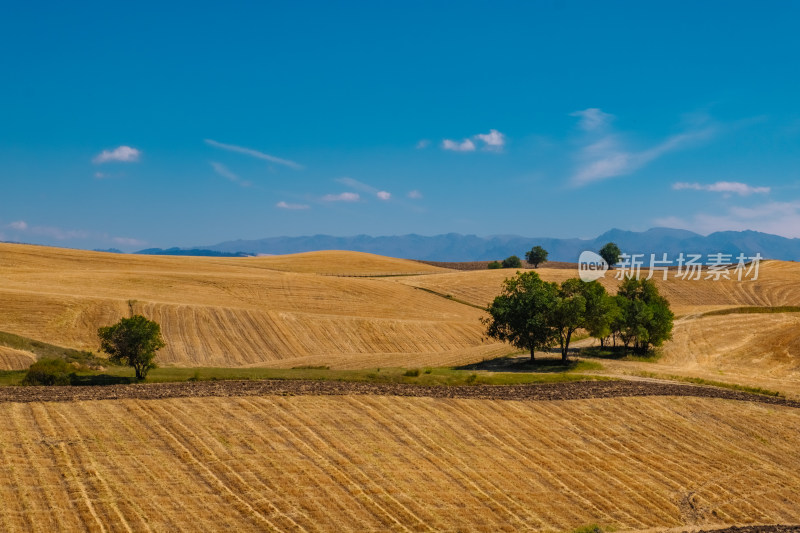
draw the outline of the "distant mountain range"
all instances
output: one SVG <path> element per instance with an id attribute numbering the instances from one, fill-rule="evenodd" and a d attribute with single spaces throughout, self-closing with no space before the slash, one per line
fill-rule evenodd
<path id="1" fill-rule="evenodd" d="M 484 237 L 451 233 L 433 236 L 410 235 L 374 237 L 365 235 L 338 237 L 323 235 L 300 237 L 278 237 L 255 240 L 239 240 L 190 249 L 173 248 L 166 250 L 154 249 L 144 250 L 136 253 L 184 255 L 235 256 L 267 254 L 284 254 L 323 250 L 347 250 L 365 252 L 394 257 L 435 261 L 472 261 L 502 259 L 512 254 L 524 258 L 524 253 L 537 244 L 549 251 L 549 260 L 576 262 L 580 253 L 585 250 L 597 251 L 607 242 L 615 242 L 624 253 L 666 254 L 673 260 L 680 253 L 698 253 L 704 255 L 718 253 L 753 256 L 758 253 L 765 258 L 788 260 L 800 260 L 800 239 L 793 239 L 752 231 L 734 231 L 718 232 L 705 236 L 684 230 L 665 228 L 654 228 L 643 232 L 636 232 L 613 229 L 593 239 L 574 239 L 534 238 L 509 235 Z"/>

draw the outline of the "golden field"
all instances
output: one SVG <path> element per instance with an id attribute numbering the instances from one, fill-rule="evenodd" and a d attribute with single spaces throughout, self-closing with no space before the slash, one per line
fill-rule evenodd
<path id="1" fill-rule="evenodd" d="M 589 523 L 624 531 L 652 531 L 760 523 L 800 523 L 799 409 L 790 407 L 721 399 L 668 396 L 535 401 L 348 395 L 337 396 L 255 396 L 0 403 L 0 531 L 471 531 L 569 531 Z M 136 311 L 160 322 L 169 347 L 158 354 L 159 365 L 237 367 L 323 365 L 339 368 L 409 367 L 459 365 L 514 352 L 509 346 L 484 340 L 480 306 L 488 304 L 512 271 L 457 272 L 402 260 L 344 251 L 276 257 L 212 258 L 130 256 L 0 243 L 0 330 L 67 347 L 96 350 L 96 329 Z M 745 306 L 800 305 L 800 267 L 794 263 L 766 262 L 758 282 L 657 282 L 679 316 L 673 336 L 656 362 L 602 360 L 603 373 L 614 376 L 642 373 L 695 377 L 768 388 L 800 398 L 800 313 L 702 315 L 707 311 Z M 0 368 L 26 368 L 36 356 L 23 350 L 0 346 Z M 571 270 L 539 268 L 542 278 L 557 282 L 575 275 Z"/>
<path id="2" fill-rule="evenodd" d="M 0 405 L 0 497 L 3 504 L 0 527 L 4 531 L 334 531 L 520 531 L 568 531 L 589 523 L 626 530 L 680 526 L 800 522 L 800 457 L 797 453 L 800 410 L 746 402 L 693 398 L 629 398 L 532 402 L 363 396 L 298 396 L 97 401 Z"/>
<path id="3" fill-rule="evenodd" d="M 462 364 L 509 352 L 508 347 L 484 341 L 479 310 L 391 281 L 394 277 L 363 278 L 366 272 L 372 275 L 444 271 L 421 263 L 350 252 L 303 254 L 291 257 L 227 258 L 194 258 L 120 255 L 0 243 L 0 330 L 71 348 L 97 350 L 96 328 L 108 325 L 135 311 L 160 322 L 168 347 L 159 353 L 158 362 L 163 365 L 194 366 L 268 366 L 327 365 L 337 368 Z M 24 368 L 22 358 L 0 357 L 5 368 Z M 298 272 L 285 271 L 296 261 Z M 346 271 L 357 277 L 340 277 Z M 310 273 L 317 267 L 325 274 Z"/>
<path id="4" fill-rule="evenodd" d="M 513 352 L 511 347 L 484 339 L 480 306 L 486 306 L 499 291 L 504 279 L 514 274 L 511 270 L 454 271 L 405 260 L 352 252 L 324 252 L 256 258 L 209 258 L 120 255 L 0 243 L 0 330 L 71 348 L 97 350 L 96 328 L 110 324 L 134 311 L 160 322 L 168 346 L 157 355 L 161 366 L 284 367 L 324 365 L 344 369 L 388 367 L 452 366 L 472 363 Z M 767 260 L 761 266 L 758 281 L 713 281 L 655 280 L 678 316 L 673 341 L 666 344 L 659 362 L 603 361 L 607 373 L 615 375 L 644 371 L 756 385 L 800 397 L 800 344 L 797 313 L 702 315 L 708 311 L 745 306 L 800 305 L 800 264 Z M 31 353 L 4 347 L 0 349 L 0 369 L 26 368 L 35 357 Z M 573 270 L 541 267 L 538 271 L 545 280 L 560 281 L 576 275 Z M 603 283 L 613 292 L 618 282 L 609 273 Z"/>

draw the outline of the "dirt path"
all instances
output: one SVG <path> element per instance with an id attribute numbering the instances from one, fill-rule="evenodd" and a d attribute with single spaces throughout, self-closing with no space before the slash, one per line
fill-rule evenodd
<path id="1" fill-rule="evenodd" d="M 543 384 L 495 386 L 483 385 L 449 387 L 445 386 L 422 386 L 403 384 L 385 384 L 350 382 L 286 380 L 256 380 L 250 381 L 211 381 L 104 386 L 44 387 L 0 387 L 0 402 L 56 402 L 113 399 L 146 399 L 283 395 L 364 395 L 540 401 L 643 396 L 682 396 L 718 398 L 796 407 L 800 407 L 800 402 L 781 398 L 752 394 L 720 388 L 685 384 L 642 381 L 595 381 Z"/>

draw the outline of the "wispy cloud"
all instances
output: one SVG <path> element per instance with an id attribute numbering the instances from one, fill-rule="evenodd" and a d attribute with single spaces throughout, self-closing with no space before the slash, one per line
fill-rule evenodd
<path id="1" fill-rule="evenodd" d="M 473 141 L 469 139 L 466 139 L 460 142 L 455 141 L 448 139 L 444 139 L 442 142 L 442 149 L 452 151 L 461 152 L 465 152 L 474 151 L 476 147 Z"/>
<path id="2" fill-rule="evenodd" d="M 357 193 L 347 192 L 343 192 L 338 194 L 328 194 L 322 197 L 322 201 L 329 202 L 358 202 L 360 199 L 360 195 Z"/>
<path id="3" fill-rule="evenodd" d="M 413 199 L 420 199 L 423 197 L 422 193 L 418 190 L 411 190 L 407 195 L 408 198 Z"/>
<path id="4" fill-rule="evenodd" d="M 289 210 L 305 210 L 310 208 L 310 206 L 305 204 L 289 203 L 281 201 L 276 204 L 277 208 Z"/>
<path id="5" fill-rule="evenodd" d="M 344 177 L 342 178 L 338 178 L 334 181 L 356 190 L 367 194 L 376 196 L 379 199 L 385 201 L 391 199 L 392 196 L 390 192 L 384 190 L 380 190 L 373 186 L 348 177 Z"/>
<path id="6" fill-rule="evenodd" d="M 90 236 L 89 232 L 81 230 L 69 230 L 56 227 L 31 225 L 23 220 L 12 222 L 5 227 L 19 233 L 36 236 L 49 237 L 53 239 L 61 241 L 77 239 L 85 239 Z"/>
<path id="7" fill-rule="evenodd" d="M 581 118 L 578 125 L 583 131 L 594 131 L 605 128 L 607 126 L 612 122 L 615 117 L 612 115 L 604 112 L 598 108 L 589 108 L 587 109 L 570 113 L 570 116 Z"/>
<path id="8" fill-rule="evenodd" d="M 283 165 L 296 170 L 300 170 L 304 168 L 301 164 L 285 159 L 254 150 L 251 148 L 247 148 L 240 146 L 218 142 L 212 139 L 206 139 L 205 141 L 207 145 L 224 150 L 246 155 L 281 165 Z"/>
<path id="9" fill-rule="evenodd" d="M 706 184 L 682 182 L 674 183 L 672 187 L 675 190 L 693 190 L 715 192 L 719 192 L 729 194 L 736 194 L 742 196 L 748 196 L 754 194 L 767 194 L 771 192 L 771 187 L 759 186 L 751 186 L 747 184 L 738 182 L 719 181 L 711 184 Z"/>
<path id="10" fill-rule="evenodd" d="M 233 152 L 239 153 L 263 160 L 282 165 L 299 170 L 304 168 L 303 166 L 293 161 L 281 158 L 264 153 L 260 151 L 244 147 L 222 143 L 216 141 L 211 139 L 205 139 L 205 143 L 211 146 Z"/>
<path id="11" fill-rule="evenodd" d="M 139 161 L 141 154 L 140 150 L 127 146 L 120 146 L 112 150 L 103 150 L 101 153 L 94 157 L 92 161 L 96 164 L 100 164 L 108 162 L 135 162 Z"/>
<path id="12" fill-rule="evenodd" d="M 483 134 L 477 134 L 465 139 L 458 141 L 450 139 L 444 139 L 441 144 L 441 149 L 446 150 L 460 152 L 468 152 L 475 151 L 478 146 L 476 143 L 482 145 L 483 150 L 498 152 L 502 151 L 507 139 L 504 134 L 495 129 L 490 129 L 489 133 Z"/>
<path id="13" fill-rule="evenodd" d="M 422 149 L 427 148 L 430 144 L 430 140 L 426 139 L 422 139 L 416 143 L 416 149 Z"/>
<path id="14" fill-rule="evenodd" d="M 129 247 L 141 247 L 147 244 L 145 241 L 139 239 L 124 237 L 112 237 L 112 242 L 119 245 Z"/>
<path id="15" fill-rule="evenodd" d="M 252 186 L 252 183 L 248 181 L 241 178 L 222 164 L 217 162 L 210 162 L 211 165 L 216 173 L 221 176 L 243 187 L 248 187 Z"/>
<path id="16" fill-rule="evenodd" d="M 788 202 L 769 202 L 750 207 L 734 206 L 721 213 L 716 214 L 704 212 L 687 217 L 668 217 L 660 218 L 653 221 L 657 225 L 690 230 L 705 234 L 721 231 L 738 231 L 751 230 L 774 234 L 792 238 L 800 238 L 800 201 L 790 201 Z"/>
<path id="17" fill-rule="evenodd" d="M 695 145 L 713 136 L 716 130 L 713 126 L 695 126 L 691 129 L 668 137 L 661 142 L 650 148 L 638 151 L 627 148 L 617 135 L 610 131 L 609 125 L 614 116 L 595 108 L 575 112 L 570 115 L 580 117 L 579 127 L 587 133 L 587 137 L 577 154 L 578 166 L 571 179 L 573 186 L 582 186 L 601 180 L 630 174 L 671 152 Z"/>

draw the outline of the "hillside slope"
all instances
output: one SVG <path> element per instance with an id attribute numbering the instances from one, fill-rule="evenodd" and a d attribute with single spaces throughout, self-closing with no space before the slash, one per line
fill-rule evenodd
<path id="1" fill-rule="evenodd" d="M 447 271 L 414 262 L 348 252 L 337 252 L 290 257 L 236 258 L 156 257 L 109 254 L 0 243 L 0 330 L 63 346 L 91 350 L 97 349 L 96 330 L 135 311 L 160 322 L 168 347 L 158 354 L 160 364 L 192 366 L 292 366 L 297 364 L 369 367 L 473 362 L 509 349 L 483 340 L 480 311 L 389 280 L 396 278 L 362 278 L 366 274 L 376 276 Z M 9 369 L 22 364 L 21 359 L 3 358 L 0 363 Z"/>
<path id="2" fill-rule="evenodd" d="M 204 531 L 208 530 L 409 531 L 570 531 L 590 523 L 625 530 L 762 523 L 799 523 L 800 461 L 797 451 L 800 416 L 799 409 L 728 400 L 668 397 L 599 399 L 533 402 L 347 395 L 343 396 L 291 396 L 17 403 L 4 404 L 0 425 L 0 528 L 4 531 Z"/>

